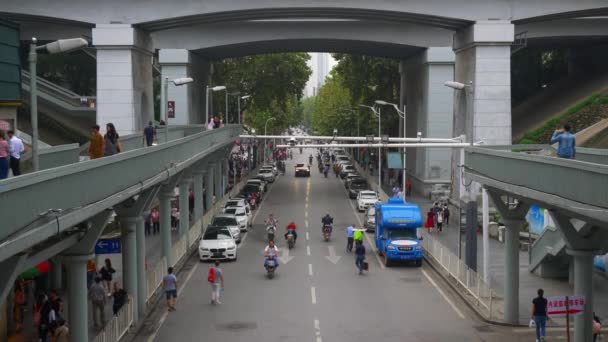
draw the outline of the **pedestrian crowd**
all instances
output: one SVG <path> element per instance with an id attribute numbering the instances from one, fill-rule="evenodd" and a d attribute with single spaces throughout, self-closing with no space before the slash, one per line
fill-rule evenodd
<path id="1" fill-rule="evenodd" d="M 223 127 L 224 125 L 223 121 L 219 116 L 215 116 L 211 118 L 209 118 L 209 122 L 207 124 L 207 130 L 210 130 Z"/>
<path id="2" fill-rule="evenodd" d="M 433 206 L 428 211 L 424 227 L 428 229 L 430 234 L 435 228 L 440 232 L 442 232 L 444 222 L 447 226 L 449 224 L 450 212 L 447 203 L 435 202 Z"/>
<path id="3" fill-rule="evenodd" d="M 113 277 L 116 271 L 113 267 L 110 259 L 105 259 L 104 264 L 98 271 L 92 274 L 94 278 L 93 284 L 89 284 L 88 297 L 92 305 L 93 325 L 94 329 L 98 330 L 103 329 L 107 321 L 106 316 L 106 304 L 109 305 L 110 297 L 112 300 L 112 312 L 114 316 L 117 316 L 120 310 L 130 299 L 128 294 Z"/>
<path id="4" fill-rule="evenodd" d="M 17 176 L 21 175 L 20 163 L 21 157 L 25 149 L 24 145 L 21 139 L 16 136 L 14 130 L 8 130 L 6 133 L 0 130 L 0 179 L 4 179 L 8 178 L 9 168 L 12 172 L 13 176 Z"/>

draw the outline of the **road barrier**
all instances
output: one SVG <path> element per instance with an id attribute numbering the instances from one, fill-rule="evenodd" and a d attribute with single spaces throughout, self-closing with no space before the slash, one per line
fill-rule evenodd
<path id="1" fill-rule="evenodd" d="M 479 312 L 486 318 L 490 320 L 497 318 L 495 305 L 497 296 L 489 284 L 485 283 L 479 274 L 475 271 L 471 269 L 460 259 L 431 235 L 425 234 L 422 243 L 425 255 L 429 261 L 433 262 L 437 270 L 462 291 L 466 298 L 471 304 L 476 306 Z"/>
<path id="2" fill-rule="evenodd" d="M 167 265 L 166 258 L 162 257 L 154 268 L 147 271 L 146 276 L 147 292 L 146 301 L 150 301 L 150 300 L 155 294 L 160 287 L 162 282 L 163 277 L 167 271 Z"/>
<path id="3" fill-rule="evenodd" d="M 129 295 L 128 301 L 119 311 L 117 315 L 112 317 L 112 318 L 94 339 L 94 342 L 114 342 L 118 341 L 126 334 L 133 323 L 134 317 L 134 307 L 135 303 Z"/>

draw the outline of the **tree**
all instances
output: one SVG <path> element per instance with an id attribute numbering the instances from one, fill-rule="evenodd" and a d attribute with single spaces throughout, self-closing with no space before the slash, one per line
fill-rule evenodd
<path id="1" fill-rule="evenodd" d="M 349 91 L 343 84 L 341 78 L 334 74 L 333 77 L 328 77 L 324 85 L 320 88 L 317 96 L 315 100 L 315 105 L 312 114 L 312 127 L 315 134 L 324 135 L 331 135 L 334 129 L 338 129 L 339 134 L 349 134 L 353 133 L 353 127 L 357 128 L 355 123 L 353 126 L 354 118 L 351 109 L 351 96 Z"/>
<path id="2" fill-rule="evenodd" d="M 258 132 L 262 132 L 265 120 L 258 120 L 257 116 L 265 117 L 266 113 L 277 118 L 268 125 L 270 132 L 271 126 L 273 131 L 286 128 L 295 122 L 294 117 L 302 92 L 311 73 L 312 73 L 306 62 L 311 58 L 307 53 L 282 53 L 280 54 L 268 54 L 225 59 L 220 62 L 214 64 L 213 84 L 226 85 L 230 93 L 238 92 L 242 95 L 251 95 L 251 99 L 242 105 L 242 110 L 247 110 L 246 123 L 252 125 Z M 213 105 L 216 112 L 225 112 L 225 106 L 224 101 L 215 101 Z M 236 108 L 236 96 L 232 96 L 229 108 Z"/>

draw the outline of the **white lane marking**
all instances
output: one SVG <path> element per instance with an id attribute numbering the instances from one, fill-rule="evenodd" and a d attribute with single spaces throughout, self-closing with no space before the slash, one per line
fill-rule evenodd
<path id="1" fill-rule="evenodd" d="M 305 208 L 308 209 L 308 201 L 305 205 Z"/>
<path id="2" fill-rule="evenodd" d="M 312 304 L 316 304 L 317 302 L 316 295 L 316 291 L 315 287 L 311 287 L 311 296 Z"/>
<path id="3" fill-rule="evenodd" d="M 318 342 L 322 342 L 321 334 L 320 329 L 320 324 L 318 319 L 315 319 L 314 321 L 314 325 L 316 332 L 315 331 L 316 337 L 316 341 Z"/>
<path id="4" fill-rule="evenodd" d="M 305 220 L 305 225 L 307 229 L 309 227 L 309 223 L 308 220 Z"/>
<path id="5" fill-rule="evenodd" d="M 461 319 L 465 319 L 465 317 L 463 314 L 456 306 L 447 296 L 443 291 L 433 280 L 427 273 L 425 270 L 421 270 L 422 273 L 433 286 L 452 308 L 457 314 Z"/>
<path id="6" fill-rule="evenodd" d="M 307 255 L 310 256 L 311 254 L 310 250 L 310 246 L 307 246 Z"/>
<path id="7" fill-rule="evenodd" d="M 308 217 L 308 211 L 305 212 L 305 217 Z"/>
<path id="8" fill-rule="evenodd" d="M 309 232 L 306 232 L 306 240 L 309 240 Z"/>
<path id="9" fill-rule="evenodd" d="M 315 330 L 320 330 L 320 323 L 318 319 L 316 319 L 315 318 L 314 323 Z"/>
<path id="10" fill-rule="evenodd" d="M 309 276 L 313 276 L 313 273 L 312 264 L 310 264 L 308 265 L 309 271 Z"/>
<path id="11" fill-rule="evenodd" d="M 179 286 L 178 292 L 178 296 L 176 302 L 180 300 L 182 296 L 180 296 L 187 284 L 190 280 L 195 272 L 198 268 L 200 264 L 201 263 L 197 261 L 194 266 L 190 271 L 186 279 L 183 283 L 183 285 Z M 168 316 L 169 312 L 165 311 L 158 323 L 157 327 L 153 334 L 147 339 L 147 342 L 153 342 L 156 338 L 161 328 Z"/>
<path id="12" fill-rule="evenodd" d="M 382 269 L 385 269 L 385 266 L 380 257 L 376 248 L 375 243 L 369 238 L 368 234 L 364 233 L 363 234 L 364 236 L 371 248 L 374 252 L 374 254 L 379 264 Z M 352 202 L 349 199 L 349 203 L 358 222 L 361 227 L 363 227 L 364 226 L 360 217 Z M 344 190 L 347 195 L 348 195 L 345 188 Z"/>

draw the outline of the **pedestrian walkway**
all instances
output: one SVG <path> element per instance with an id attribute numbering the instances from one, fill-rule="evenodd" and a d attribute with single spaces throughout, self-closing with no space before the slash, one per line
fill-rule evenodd
<path id="1" fill-rule="evenodd" d="M 538 288 L 543 288 L 547 297 L 573 294 L 573 285 L 568 284 L 568 279 L 555 279 L 543 278 L 528 271 L 529 261 L 528 251 L 519 251 L 519 257 L 520 273 L 519 278 L 520 282 L 519 295 L 519 320 L 521 324 L 528 324 L 530 317 L 531 303 L 536 294 Z M 504 294 L 505 260 L 505 245 L 497 240 L 490 239 L 490 259 L 489 270 L 491 287 L 501 298 Z M 452 213 L 449 224 L 444 224 L 443 232 L 439 233 L 436 229 L 432 232 L 432 236 L 457 256 L 459 241 L 457 215 L 458 209 L 451 206 L 450 211 Z M 594 301 L 594 310 L 600 318 L 608 318 L 608 280 L 603 273 L 595 272 L 593 281 Z M 406 198 L 408 202 L 412 202 L 419 205 L 422 213 L 426 213 L 435 203 L 428 198 L 413 192 L 411 197 Z M 483 243 L 481 230 L 477 237 L 477 271 L 481 276 L 483 273 Z M 383 183 L 381 195 L 391 195 L 391 186 Z M 565 319 L 557 319 L 548 321 L 548 325 L 565 325 Z M 375 188 L 377 177 L 368 177 L 373 188 Z"/>

